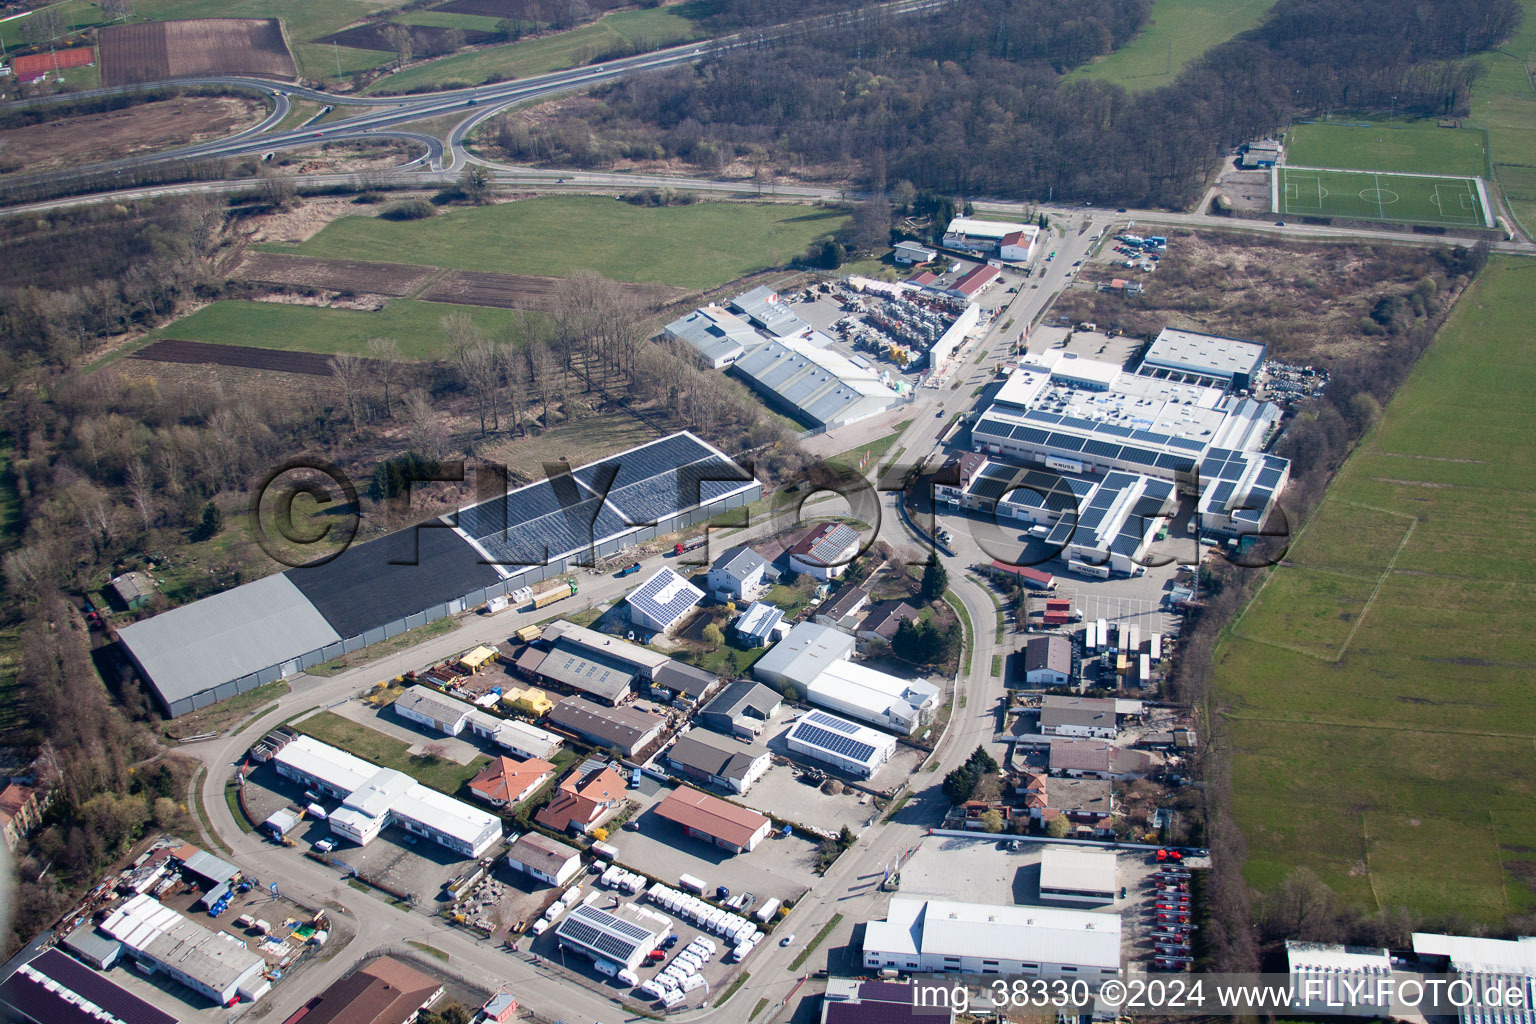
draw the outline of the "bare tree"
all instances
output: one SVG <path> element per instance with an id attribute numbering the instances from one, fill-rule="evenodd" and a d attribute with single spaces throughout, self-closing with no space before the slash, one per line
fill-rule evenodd
<path id="1" fill-rule="evenodd" d="M 467 313 L 455 312 L 443 315 L 440 319 L 440 325 L 448 337 L 453 349 L 454 362 L 462 360 L 464 352 L 483 337 L 479 327 Z"/>
<path id="2" fill-rule="evenodd" d="M 135 459 L 128 467 L 125 478 L 130 495 L 140 515 L 143 528 L 146 532 L 151 528 L 156 506 L 155 482 L 152 473 L 147 467 L 142 459 Z"/>
<path id="3" fill-rule="evenodd" d="M 370 338 L 366 344 L 366 350 L 371 361 L 370 368 L 373 376 L 382 387 L 385 415 L 389 418 L 393 417 L 391 394 L 392 387 L 398 381 L 403 368 L 400 362 L 398 343 L 394 339 L 386 337 Z"/>
<path id="4" fill-rule="evenodd" d="M 487 417 L 489 413 L 493 429 L 499 429 L 499 411 L 497 396 L 500 373 L 500 365 L 493 346 L 483 339 L 479 339 L 460 354 L 457 365 L 463 381 L 475 397 L 478 407 L 482 437 L 487 434 Z"/>
<path id="5" fill-rule="evenodd" d="M 21 31 L 23 40 L 30 45 L 39 46 L 50 42 L 65 32 L 62 14 L 57 6 L 36 9 L 22 22 Z"/>
<path id="6" fill-rule="evenodd" d="M 413 54 L 415 42 L 412 33 L 405 27 L 393 24 L 386 24 L 382 30 L 382 35 L 396 53 L 397 69 L 409 62 Z"/>
<path id="7" fill-rule="evenodd" d="M 405 395 L 402 404 L 405 417 L 408 423 L 413 447 L 422 454 L 436 459 L 441 457 L 446 446 L 447 436 L 443 421 L 426 393 L 421 390 L 412 390 Z"/>
<path id="8" fill-rule="evenodd" d="M 523 350 L 509 343 L 497 345 L 496 354 L 512 419 L 512 429 L 520 434 L 524 434 L 523 411 L 528 399 L 528 360 Z"/>
<path id="9" fill-rule="evenodd" d="M 132 12 L 132 0 L 98 0 L 98 5 L 103 12 L 111 16 L 113 20 L 119 20 L 128 17 Z"/>
<path id="10" fill-rule="evenodd" d="M 550 414 L 551 399 L 555 392 L 557 384 L 556 378 L 561 372 L 557 361 L 547 345 L 539 339 L 529 346 L 526 353 L 530 368 L 530 376 L 542 406 L 542 424 L 546 430 L 551 425 Z"/>
<path id="11" fill-rule="evenodd" d="M 336 353 L 328 362 L 333 375 L 342 389 L 348 410 L 349 422 L 355 427 L 358 422 L 356 404 L 358 388 L 364 374 L 364 363 L 361 357 L 352 353 Z"/>

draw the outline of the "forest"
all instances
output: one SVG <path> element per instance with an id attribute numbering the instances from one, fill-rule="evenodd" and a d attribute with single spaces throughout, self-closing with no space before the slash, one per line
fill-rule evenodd
<path id="1" fill-rule="evenodd" d="M 1077 4 L 1065 20 L 1045 0 L 976 0 L 961 18 L 950 13 L 863 22 L 852 28 L 764 42 L 755 48 L 728 52 L 703 63 L 614 84 L 560 115 L 515 113 L 502 119 L 490 138 L 507 158 L 565 166 L 605 167 L 623 159 L 676 159 L 712 171 L 750 152 L 779 170 L 826 167 L 829 178 L 854 167 L 863 183 L 879 193 L 895 182 L 963 196 L 1177 206 L 1192 199 L 1220 155 L 1243 141 L 1273 133 L 1299 113 L 1380 108 L 1427 115 L 1463 113 L 1481 67 L 1471 55 L 1499 45 L 1521 21 L 1517 0 L 1431 0 L 1408 9 L 1387 0 L 1281 0 L 1258 28 L 1214 49 L 1187 67 L 1173 85 L 1132 96 L 1116 85 L 1061 81 L 1061 73 L 1130 39 L 1148 15 L 1145 0 L 1098 0 Z"/>

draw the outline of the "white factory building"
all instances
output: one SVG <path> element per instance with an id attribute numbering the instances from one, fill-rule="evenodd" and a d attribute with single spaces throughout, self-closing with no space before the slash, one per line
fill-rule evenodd
<path id="1" fill-rule="evenodd" d="M 1372 948 L 1287 940 L 1286 948 L 1294 1011 L 1309 1015 L 1374 1017 L 1385 1018 L 1393 1016 L 1390 1001 L 1376 1001 L 1377 981 L 1391 978 L 1394 972 L 1390 952 L 1384 948 Z"/>
<path id="2" fill-rule="evenodd" d="M 986 220 L 968 217 L 955 217 L 950 223 L 943 237 L 943 245 L 948 248 L 985 253 L 995 253 L 1004 261 L 1023 262 L 1033 258 L 1040 230 L 1037 225 Z"/>
<path id="3" fill-rule="evenodd" d="M 741 317 L 719 306 L 712 305 L 703 307 L 666 325 L 664 335 L 669 339 L 689 346 L 706 365 L 713 369 L 720 369 L 737 361 L 748 348 L 764 340 L 752 325 Z"/>
<path id="4" fill-rule="evenodd" d="M 704 592 L 669 567 L 664 567 L 638 585 L 627 597 L 630 613 L 630 620 L 633 624 L 657 633 L 667 634 L 673 631 L 704 598 Z"/>
<path id="5" fill-rule="evenodd" d="M 578 953 L 600 963 L 607 963 L 633 972 L 649 952 L 661 944 L 673 929 L 670 920 L 660 913 L 639 906 L 621 905 L 611 912 L 586 905 L 575 907 L 555 929 L 558 947 Z"/>
<path id="6" fill-rule="evenodd" d="M 305 786 L 341 799 L 343 805 L 330 814 L 328 821 L 332 833 L 365 846 L 388 825 L 396 825 L 416 835 L 429 839 L 466 857 L 479 857 L 502 837 L 500 818 L 429 788 L 404 773 L 380 767 L 302 734 L 284 746 L 272 759 L 278 773 Z"/>
<path id="7" fill-rule="evenodd" d="M 1042 852 L 1039 887 L 1040 900 L 1085 905 L 1107 905 L 1115 900 L 1117 888 L 1117 855 L 1111 851 L 1100 851 L 1078 846 L 1047 845 Z"/>
<path id="8" fill-rule="evenodd" d="M 146 894 L 137 895 L 112 912 L 100 926 L 103 932 L 120 943 L 148 973 L 160 973 L 225 1007 L 239 1000 L 256 1001 L 270 990 L 271 984 L 264 976 L 266 961 L 233 935 L 209 930 Z"/>
<path id="9" fill-rule="evenodd" d="M 871 972 L 887 968 L 910 972 L 1014 975 L 1082 978 L 1092 986 L 1098 979 L 1115 975 L 1120 969 L 1121 920 L 1119 915 L 1043 907 L 990 905 L 893 897 L 885 920 L 866 923 L 863 966 Z"/>
<path id="10" fill-rule="evenodd" d="M 940 688 L 924 680 L 906 680 L 850 661 L 857 641 L 852 636 L 833 627 L 812 622 L 801 622 L 792 627 L 786 636 L 752 667 L 755 677 L 779 688 L 792 685 L 809 700 L 836 713 L 905 735 L 930 718 L 939 701 Z"/>
<path id="11" fill-rule="evenodd" d="M 732 372 L 742 377 L 770 406 L 813 427 L 831 429 L 872 417 L 900 405 L 903 399 L 885 382 L 890 377 L 859 356 L 857 362 L 828 347 L 831 339 L 808 329 L 792 336 L 776 337 L 753 348 L 732 365 Z"/>
<path id="12" fill-rule="evenodd" d="M 892 735 L 819 710 L 813 710 L 801 716 L 785 735 L 785 743 L 791 751 L 831 765 L 860 778 L 868 778 L 894 754 L 897 741 Z"/>
<path id="13" fill-rule="evenodd" d="M 1251 388 L 1266 359 L 1266 346 L 1261 343 L 1209 335 L 1165 326 L 1149 347 L 1138 370 L 1140 374 L 1176 378 L 1192 383 L 1203 383 L 1239 391 Z"/>

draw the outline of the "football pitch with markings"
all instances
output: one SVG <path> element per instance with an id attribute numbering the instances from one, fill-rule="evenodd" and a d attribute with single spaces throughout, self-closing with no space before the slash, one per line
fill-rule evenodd
<path id="1" fill-rule="evenodd" d="M 1274 171 L 1273 194 L 1276 214 L 1299 217 L 1322 217 L 1419 224 L 1447 227 L 1484 228 L 1493 226 L 1486 190 L 1479 178 L 1279 166 Z"/>

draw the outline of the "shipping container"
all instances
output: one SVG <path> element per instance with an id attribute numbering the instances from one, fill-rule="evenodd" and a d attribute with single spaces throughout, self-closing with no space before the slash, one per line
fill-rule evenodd
<path id="1" fill-rule="evenodd" d="M 533 604 L 535 609 L 542 608 L 561 600 L 574 596 L 578 593 L 578 588 L 574 579 L 566 579 L 551 588 L 534 595 Z"/>

